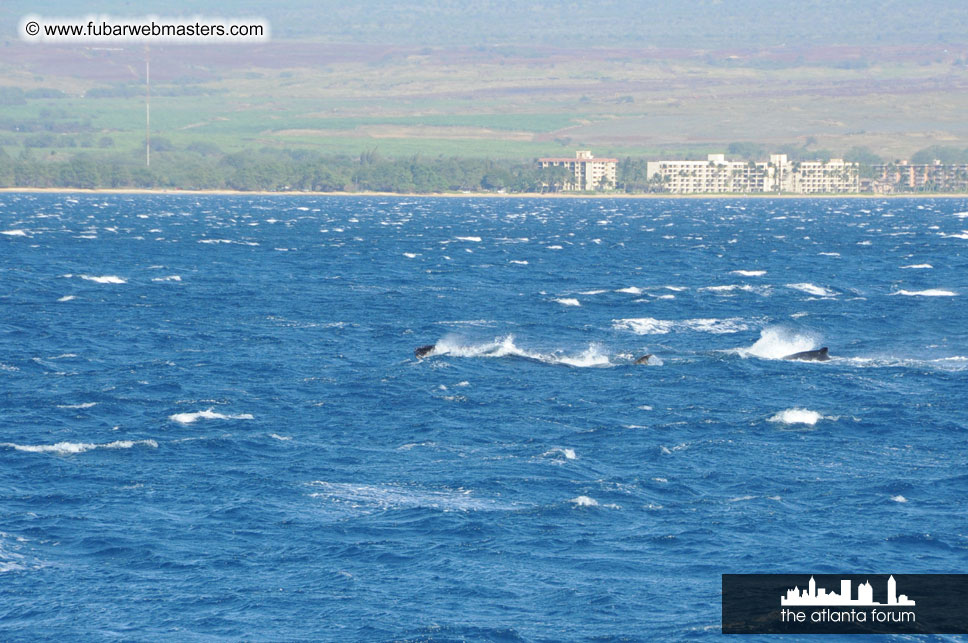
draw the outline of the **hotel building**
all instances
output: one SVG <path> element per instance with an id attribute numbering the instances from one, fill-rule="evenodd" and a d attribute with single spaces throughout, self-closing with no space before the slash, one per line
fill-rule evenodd
<path id="1" fill-rule="evenodd" d="M 647 178 L 659 184 L 662 190 L 674 193 L 748 193 L 779 192 L 808 194 L 813 193 L 850 193 L 859 191 L 859 165 L 841 160 L 792 162 L 783 154 L 770 155 L 770 160 L 761 162 L 727 161 L 724 154 L 709 154 L 706 161 L 657 161 L 647 163 Z"/>
<path id="2" fill-rule="evenodd" d="M 617 181 L 617 169 L 618 159 L 612 158 L 595 158 L 590 151 L 577 151 L 575 158 L 561 157 L 547 157 L 538 159 L 539 167 L 544 168 L 562 167 L 567 170 L 568 176 L 562 187 L 566 190 L 578 191 L 608 189 L 613 189 Z"/>

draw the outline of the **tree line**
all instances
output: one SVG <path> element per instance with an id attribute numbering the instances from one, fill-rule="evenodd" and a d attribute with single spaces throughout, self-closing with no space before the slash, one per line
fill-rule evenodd
<path id="1" fill-rule="evenodd" d="M 118 188 L 265 191 L 380 192 L 407 193 L 480 192 L 530 193 L 562 191 L 569 176 L 563 168 L 539 168 L 536 163 L 518 160 L 495 160 L 474 158 L 413 156 L 405 158 L 384 158 L 374 150 L 356 156 L 327 156 L 307 151 L 270 149 L 222 154 L 215 145 L 200 143 L 178 150 L 163 140 L 153 141 L 150 167 L 146 167 L 143 153 L 105 154 L 79 153 L 69 158 L 52 159 L 27 148 L 14 158 L 0 150 L 0 187 L 71 188 Z"/>
<path id="2" fill-rule="evenodd" d="M 374 150 L 355 156 L 333 156 L 305 150 L 284 150 L 271 148 L 225 154 L 214 144 L 200 141 L 179 149 L 162 137 L 152 141 L 151 166 L 146 168 L 144 155 L 141 151 L 119 152 L 107 150 L 99 153 L 79 152 L 67 158 L 30 147 L 22 148 L 17 156 L 11 156 L 0 147 L 0 187 L 63 188 L 114 188 L 264 191 L 376 192 L 409 193 L 484 192 L 530 193 L 562 192 L 570 175 L 563 167 L 539 168 L 536 163 L 522 160 L 411 156 L 404 158 L 385 158 Z M 647 177 L 647 159 L 628 157 L 618 162 L 616 190 L 631 193 L 663 192 L 662 182 Z M 931 147 L 913 155 L 913 163 L 937 158 L 946 163 L 968 163 L 968 149 Z M 869 176 L 871 168 L 884 160 L 864 148 L 856 148 L 843 156 L 861 164 L 861 177 Z M 759 146 L 751 144 L 731 144 L 730 156 L 758 158 L 766 151 Z M 801 149 L 793 158 L 818 158 Z M 100 144 L 109 149 L 114 141 L 106 140 Z"/>

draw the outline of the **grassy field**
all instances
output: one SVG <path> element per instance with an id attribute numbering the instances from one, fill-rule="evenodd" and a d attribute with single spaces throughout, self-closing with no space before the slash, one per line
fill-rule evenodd
<path id="1" fill-rule="evenodd" d="M 968 48 L 948 44 L 913 48 L 726 51 L 630 49 L 515 49 L 512 54 L 492 47 L 416 49 L 280 42 L 254 47 L 185 47 L 152 50 L 152 137 L 182 148 L 201 141 L 229 152 L 262 147 L 306 148 L 325 153 L 354 155 L 375 149 L 385 156 L 422 155 L 527 159 L 591 148 L 598 156 L 693 156 L 724 150 L 730 142 L 750 141 L 771 149 L 790 144 L 836 155 L 861 145 L 888 159 L 905 158 L 928 145 L 968 146 Z M 0 146 L 13 157 L 29 145 L 40 155 L 134 150 L 143 145 L 145 108 L 143 95 L 144 49 L 136 47 L 110 51 L 10 43 L 0 61 L 0 105 Z M 29 92 L 43 87 L 63 91 L 65 98 L 10 98 L 9 87 Z M 126 88 L 125 96 L 94 97 L 100 90 Z"/>

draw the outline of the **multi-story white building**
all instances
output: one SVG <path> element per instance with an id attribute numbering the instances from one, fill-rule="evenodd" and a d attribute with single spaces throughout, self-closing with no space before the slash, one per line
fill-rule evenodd
<path id="1" fill-rule="evenodd" d="M 859 191 L 859 166 L 855 163 L 845 163 L 841 158 L 828 161 L 790 162 L 785 155 L 771 155 L 770 160 L 761 162 L 727 161 L 724 154 L 709 154 L 706 161 L 656 161 L 647 163 L 647 179 L 660 183 L 662 190 L 674 193 L 732 193 L 765 192 L 820 193 L 843 193 Z"/>
<path id="2" fill-rule="evenodd" d="M 562 187 L 566 190 L 588 190 L 613 189 L 617 181 L 617 167 L 618 159 L 612 158 L 595 158 L 590 151 L 577 151 L 575 158 L 561 157 L 549 157 L 537 159 L 541 168 L 562 167 L 568 171 L 568 177 Z"/>

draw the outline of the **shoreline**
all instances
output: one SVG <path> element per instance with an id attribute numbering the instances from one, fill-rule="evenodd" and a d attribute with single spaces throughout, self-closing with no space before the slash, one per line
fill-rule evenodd
<path id="1" fill-rule="evenodd" d="M 968 198 L 968 193 L 906 193 L 884 194 L 856 193 L 780 194 L 754 193 L 745 194 L 733 193 L 700 193 L 690 194 L 656 193 L 629 194 L 621 193 L 491 193 L 485 192 L 407 193 L 385 192 L 340 192 L 232 190 L 226 189 L 200 190 L 127 188 L 44 188 L 6 187 L 0 189 L 0 194 L 13 193 L 36 194 L 92 194 L 186 195 L 203 196 L 302 196 L 325 197 L 436 198 L 596 199 L 664 200 L 714 199 L 733 200 L 770 199 L 910 199 L 933 198 Z"/>

